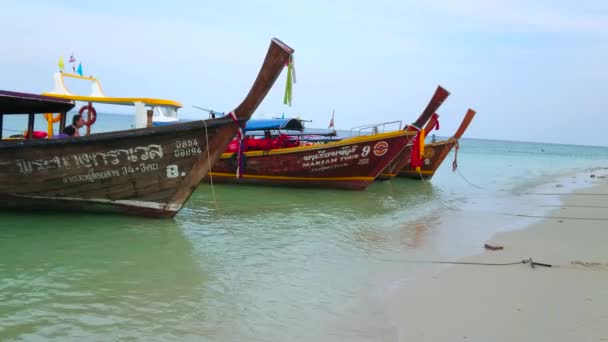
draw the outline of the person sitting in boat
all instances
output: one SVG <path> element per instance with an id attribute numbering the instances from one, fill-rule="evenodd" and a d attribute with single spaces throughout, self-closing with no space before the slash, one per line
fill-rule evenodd
<path id="1" fill-rule="evenodd" d="M 80 136 L 79 129 L 84 126 L 84 120 L 80 114 L 75 114 L 72 121 L 72 125 L 68 126 L 64 129 L 62 133 L 73 137 L 78 137 Z"/>

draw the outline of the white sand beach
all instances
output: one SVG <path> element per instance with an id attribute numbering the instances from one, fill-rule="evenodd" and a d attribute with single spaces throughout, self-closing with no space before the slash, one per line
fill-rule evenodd
<path id="1" fill-rule="evenodd" d="M 547 218 L 525 229 L 497 234 L 487 244 L 503 246 L 503 250 L 488 250 L 479 255 L 459 260 L 463 262 L 494 263 L 508 263 L 530 258 L 537 262 L 550 264 L 554 267 L 532 267 L 528 264 L 504 266 L 452 265 L 432 277 L 420 281 L 412 287 L 401 289 L 392 298 L 389 311 L 393 323 L 398 331 L 399 341 L 608 341 L 608 180 L 599 174 L 593 179 L 595 186 L 562 196 L 562 205 L 543 215 Z"/>

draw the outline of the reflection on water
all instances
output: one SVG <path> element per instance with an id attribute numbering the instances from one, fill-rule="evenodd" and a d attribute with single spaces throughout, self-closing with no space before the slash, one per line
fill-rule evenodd
<path id="1" fill-rule="evenodd" d="M 370 293 L 380 278 L 392 277 L 392 265 L 385 262 L 387 255 L 394 257 L 410 246 L 403 244 L 399 235 L 410 229 L 403 222 L 413 220 L 433 224 L 428 214 L 437 205 L 432 202 L 434 197 L 441 194 L 432 184 L 405 180 L 373 184 L 367 191 L 360 192 L 244 186 L 224 184 L 215 186 L 201 185 L 177 220 L 197 252 L 208 254 L 214 286 L 221 290 L 223 295 L 216 298 L 225 309 L 221 321 L 217 321 L 214 329 L 227 339 L 254 340 L 262 335 L 265 340 L 283 340 L 286 328 L 294 340 L 325 340 L 329 330 L 351 340 L 366 336 L 351 331 L 347 333 L 335 325 L 346 324 L 356 315 L 378 329 L 385 329 L 383 321 L 368 320 L 370 314 L 361 303 L 370 299 L 362 293 Z M 424 236 L 423 227 L 415 223 L 411 227 L 412 236 Z"/>
<path id="2" fill-rule="evenodd" d="M 189 330 L 184 327 L 183 318 L 204 315 L 207 308 L 200 304 L 209 275 L 203 271 L 204 259 L 192 258 L 192 248 L 175 222 L 170 220 L 150 220 L 112 216 L 37 214 L 28 216 L 3 213 L 3 222 L 0 227 L 0 336 L 28 339 L 36 337 L 62 339 L 100 335 L 110 339 L 143 336 L 181 336 Z"/>
<path id="3" fill-rule="evenodd" d="M 38 338 L 77 339 L 104 336 L 110 339 L 141 338 L 161 340 L 199 336 L 215 340 L 254 340 L 262 335 L 264 340 L 281 340 L 286 327 L 295 339 L 318 339 L 334 328 L 336 322 L 360 312 L 361 293 L 374 286 L 369 277 L 386 271 L 379 256 L 398 252 L 403 246 L 393 234 L 404 230 L 403 220 L 424 216 L 436 191 L 432 184 L 408 181 L 374 183 L 366 192 L 335 191 L 223 185 L 214 187 L 215 201 L 209 185 L 201 185 L 176 220 L 152 220 L 117 216 L 40 213 L 30 215 L 5 213 L 0 231 L 0 336 L 23 339 Z M 325 330 L 310 330 L 316 326 L 326 326 Z"/>
<path id="4" fill-rule="evenodd" d="M 412 248 L 418 248 L 422 247 L 425 243 L 425 238 L 428 233 L 428 230 L 432 229 L 442 223 L 440 217 L 441 216 L 434 214 L 436 215 L 430 215 L 417 220 L 400 224 L 399 230 L 400 236 L 400 240 L 402 244 Z"/>

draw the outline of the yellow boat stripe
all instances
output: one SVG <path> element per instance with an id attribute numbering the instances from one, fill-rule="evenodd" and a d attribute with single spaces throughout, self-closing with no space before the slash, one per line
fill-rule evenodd
<path id="1" fill-rule="evenodd" d="M 418 175 L 419 173 L 418 171 L 413 170 L 411 171 L 401 171 L 400 174 L 405 174 Z M 421 170 L 420 173 L 422 174 L 428 175 L 431 174 L 431 175 L 434 174 L 434 171 L 425 170 Z"/>
<path id="2" fill-rule="evenodd" d="M 120 105 L 129 105 L 133 106 L 135 102 L 141 102 L 147 105 L 164 106 L 168 106 L 172 107 L 181 108 L 182 104 L 179 102 L 170 100 L 147 98 L 136 98 L 114 97 L 97 97 L 74 95 L 69 95 L 49 93 L 42 93 L 42 95 L 49 96 L 71 100 L 77 101 L 98 103 L 102 103 Z"/>
<path id="3" fill-rule="evenodd" d="M 68 73 L 63 72 L 60 74 L 64 77 L 69 77 L 79 79 L 81 79 L 93 81 L 97 81 L 98 80 L 94 77 L 90 76 L 82 76 L 78 74 Z"/>
<path id="4" fill-rule="evenodd" d="M 361 136 L 343 139 L 342 140 L 319 144 L 313 145 L 284 148 L 262 151 L 251 151 L 243 153 L 245 156 L 250 157 L 291 153 L 326 149 L 338 146 L 357 144 L 373 141 L 377 141 L 401 136 L 414 135 L 418 133 L 416 132 L 401 130 L 397 131 L 366 136 Z M 233 151 L 228 153 L 223 153 L 221 157 L 223 159 L 229 158 L 233 155 Z"/>
<path id="5" fill-rule="evenodd" d="M 382 173 L 381 176 L 388 177 L 396 177 L 397 175 L 398 174 L 388 173 Z"/>
<path id="6" fill-rule="evenodd" d="M 302 177 L 280 176 L 252 175 L 245 174 L 241 176 L 241 178 L 254 179 L 282 180 L 291 180 L 314 181 L 373 181 L 375 177 Z M 229 177 L 236 178 L 236 173 L 209 172 L 208 174 L 212 176 L 225 177 Z"/>

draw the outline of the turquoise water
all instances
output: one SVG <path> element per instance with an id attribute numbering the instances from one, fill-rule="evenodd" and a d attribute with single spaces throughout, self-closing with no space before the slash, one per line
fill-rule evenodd
<path id="1" fill-rule="evenodd" d="M 556 196 L 533 196 L 540 186 L 555 192 L 567 191 L 571 183 L 583 184 L 596 167 L 608 167 L 608 148 L 514 142 L 461 139 L 458 173 L 451 173 L 451 155 L 430 183 L 403 179 L 375 183 L 363 192 L 201 184 L 185 207 L 173 221 L 70 213 L 1 213 L 0 228 L 0 341 L 81 340 L 304 341 L 364 341 L 395 340 L 395 331 L 387 316 L 384 303 L 386 291 L 412 283 L 419 277 L 420 265 L 407 261 L 455 258 L 479 252 L 484 240 L 499 231 L 518 228 L 534 220 L 511 215 L 539 213 L 547 203 L 556 203 Z M 107 130 L 132 124 L 129 116 L 101 114 L 95 129 Z"/>

